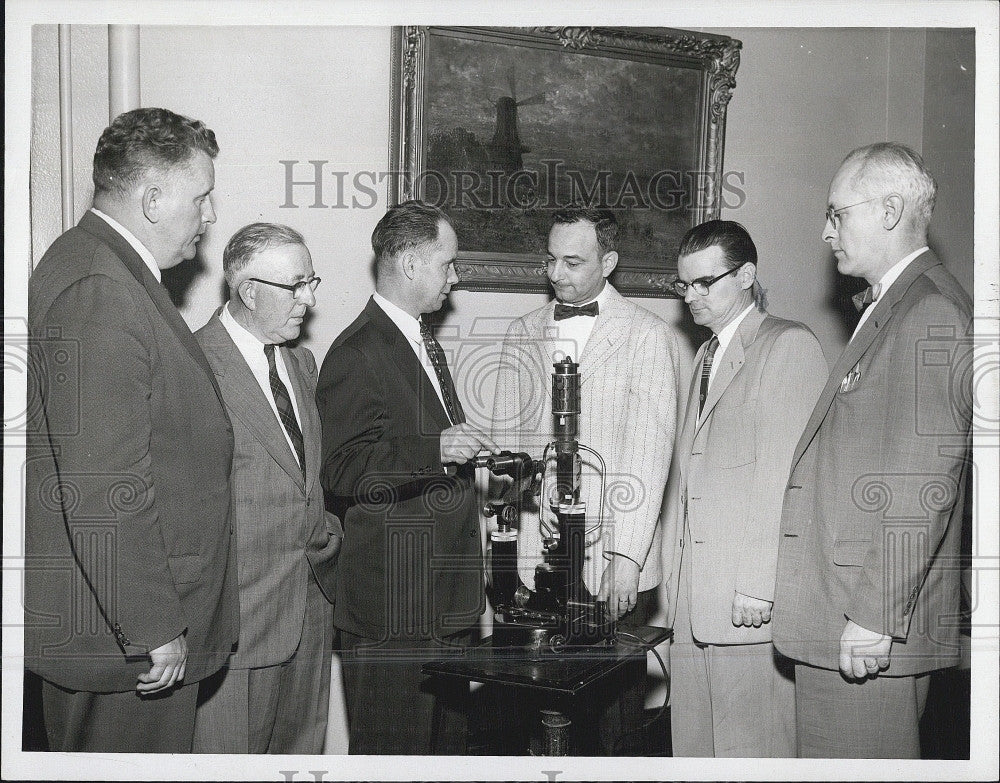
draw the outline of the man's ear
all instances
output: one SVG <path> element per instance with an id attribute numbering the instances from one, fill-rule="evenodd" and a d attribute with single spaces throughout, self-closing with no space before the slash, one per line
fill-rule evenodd
<path id="1" fill-rule="evenodd" d="M 144 190 L 141 197 L 141 203 L 143 214 L 150 223 L 157 223 L 160 218 L 160 208 L 163 196 L 162 189 L 156 185 L 149 185 Z"/>
<path id="2" fill-rule="evenodd" d="M 412 280 L 415 276 L 415 270 L 419 260 L 411 248 L 400 255 L 399 262 L 401 270 L 407 279 Z"/>
<path id="3" fill-rule="evenodd" d="M 617 265 L 619 258 L 617 251 L 608 251 L 603 257 L 601 261 L 602 267 L 602 275 L 606 278 L 613 272 Z"/>
<path id="4" fill-rule="evenodd" d="M 745 262 L 741 267 L 738 276 L 741 288 L 744 290 L 751 288 L 756 278 L 756 265 L 750 262 Z"/>
<path id="5" fill-rule="evenodd" d="M 902 217 L 905 206 L 905 202 L 902 196 L 896 193 L 891 193 L 883 199 L 882 205 L 884 210 L 882 219 L 883 227 L 887 230 L 893 230 L 898 224 Z"/>
<path id="6" fill-rule="evenodd" d="M 237 286 L 237 292 L 244 306 L 249 310 L 254 310 L 256 303 L 256 287 L 252 280 L 245 280 Z"/>

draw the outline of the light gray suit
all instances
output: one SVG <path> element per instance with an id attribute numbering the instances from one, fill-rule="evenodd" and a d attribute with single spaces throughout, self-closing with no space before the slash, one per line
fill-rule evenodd
<path id="1" fill-rule="evenodd" d="M 609 286 L 607 300 L 596 320 L 590 338 L 579 356 L 581 403 L 579 441 L 599 452 L 607 464 L 604 537 L 588 547 L 587 588 L 596 594 L 608 554 L 612 551 L 634 560 L 640 567 L 639 592 L 657 588 L 661 579 L 659 518 L 676 424 L 678 351 L 676 335 L 662 319 L 629 301 Z M 554 337 L 553 324 L 554 301 L 512 322 L 502 350 L 494 412 L 493 435 L 500 446 L 540 456 L 544 445 L 554 439 L 550 381 L 554 359 L 561 358 L 563 346 Z M 532 586 L 535 564 L 542 558 L 537 509 L 523 515 L 519 537 L 521 579 Z M 597 464 L 592 456 L 582 452 L 584 479 L 581 498 L 587 502 L 588 518 L 596 518 L 601 502 L 600 483 L 593 477 Z"/>
<path id="2" fill-rule="evenodd" d="M 332 648 L 332 604 L 334 572 L 342 531 L 339 519 L 326 511 L 319 481 L 321 428 L 314 397 L 318 374 L 313 356 L 306 348 L 282 346 L 280 351 L 291 382 L 289 393 L 295 395 L 306 456 L 305 480 L 280 423 L 248 365 L 216 314 L 196 335 L 215 373 L 234 427 L 236 445 L 231 479 L 233 523 L 237 549 L 241 625 L 239 642 L 216 692 L 199 706 L 194 750 L 204 752 L 248 752 L 321 753 L 325 733 Z"/>
<path id="3" fill-rule="evenodd" d="M 676 631 L 671 650 L 673 754 L 685 756 L 793 756 L 795 752 L 793 682 L 775 667 L 770 623 L 757 628 L 733 625 L 730 614 L 735 593 L 773 602 L 782 501 L 794 447 L 823 386 L 827 368 L 820 345 L 807 326 L 752 310 L 741 322 L 724 353 L 717 354 L 715 372 L 700 417 L 698 407 L 702 368 L 707 342 L 696 355 L 684 422 L 675 450 L 676 481 L 671 486 L 665 532 L 670 560 L 667 572 L 668 622 Z"/>

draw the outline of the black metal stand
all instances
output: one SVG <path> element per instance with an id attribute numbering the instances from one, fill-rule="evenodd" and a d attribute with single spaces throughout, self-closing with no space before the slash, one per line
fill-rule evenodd
<path id="1" fill-rule="evenodd" d="M 669 638 L 671 631 L 655 626 L 642 626 L 628 630 L 644 642 L 646 647 L 632 641 L 618 640 L 606 645 L 594 645 L 556 653 L 533 653 L 521 647 L 509 648 L 494 647 L 491 637 L 453 657 L 425 663 L 422 671 L 429 674 L 528 689 L 548 696 L 553 707 L 558 706 L 562 698 L 577 696 L 588 687 L 617 669 L 629 660 L 646 654 L 647 649 Z M 570 720 L 560 709 L 542 709 L 542 754 L 547 755 L 568 755 Z"/>

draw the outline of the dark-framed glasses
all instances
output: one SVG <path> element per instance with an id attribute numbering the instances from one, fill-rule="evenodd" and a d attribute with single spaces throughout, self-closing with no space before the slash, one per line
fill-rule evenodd
<path id="1" fill-rule="evenodd" d="M 840 224 L 840 214 L 854 207 L 882 198 L 881 196 L 877 196 L 839 208 L 828 207 L 825 213 L 825 217 L 835 230 L 839 230 Z"/>
<path id="2" fill-rule="evenodd" d="M 268 285 L 290 291 L 295 298 L 299 298 L 305 294 L 307 290 L 315 291 L 321 281 L 321 277 L 316 276 L 293 284 L 285 284 L 253 277 L 247 279 L 248 280 Z"/>
<path id="3" fill-rule="evenodd" d="M 725 272 L 713 278 L 699 278 L 689 283 L 679 279 L 675 279 L 671 282 L 671 286 L 674 292 L 680 297 L 684 297 L 690 287 L 701 296 L 707 296 L 712 285 L 727 276 L 739 271 L 740 267 L 736 267 Z"/>

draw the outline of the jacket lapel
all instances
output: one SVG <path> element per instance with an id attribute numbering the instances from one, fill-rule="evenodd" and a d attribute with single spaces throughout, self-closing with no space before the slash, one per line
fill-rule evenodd
<path id="1" fill-rule="evenodd" d="M 451 426 L 450 420 L 428 376 L 407 339 L 391 319 L 371 297 L 365 307 L 365 313 L 386 340 L 390 357 L 402 377 L 419 400 L 422 409 L 437 426 L 442 430 Z"/>
<path id="2" fill-rule="evenodd" d="M 299 486 L 303 485 L 302 472 L 285 436 L 282 426 L 249 366 L 218 317 L 218 311 L 201 332 L 206 353 L 214 359 L 219 385 L 225 388 L 230 414 L 244 424 L 265 449 Z M 291 363 L 287 349 L 282 349 L 287 369 Z M 304 409 L 299 395 L 299 411 Z"/>
<path id="3" fill-rule="evenodd" d="M 754 340 L 766 315 L 754 307 L 740 324 L 723 354 L 716 360 L 718 364 L 698 423 L 698 430 L 706 420 L 713 409 L 745 363 L 745 350 Z M 697 373 L 699 388 L 696 394 L 700 393 L 700 364 Z"/>
<path id="4" fill-rule="evenodd" d="M 873 306 L 874 310 L 856 335 L 848 343 L 833 368 L 794 452 L 791 467 L 793 471 L 827 415 L 843 379 L 857 364 L 870 347 L 891 318 L 893 309 L 916 279 L 933 266 L 941 264 L 933 252 L 927 251 L 910 263 L 903 272 Z"/>
<path id="5" fill-rule="evenodd" d="M 626 326 L 625 300 L 610 284 L 606 284 L 609 289 L 605 303 L 597 317 L 590 337 L 585 346 L 580 358 L 581 383 L 585 382 L 615 351 L 618 344 L 625 336 Z"/>

